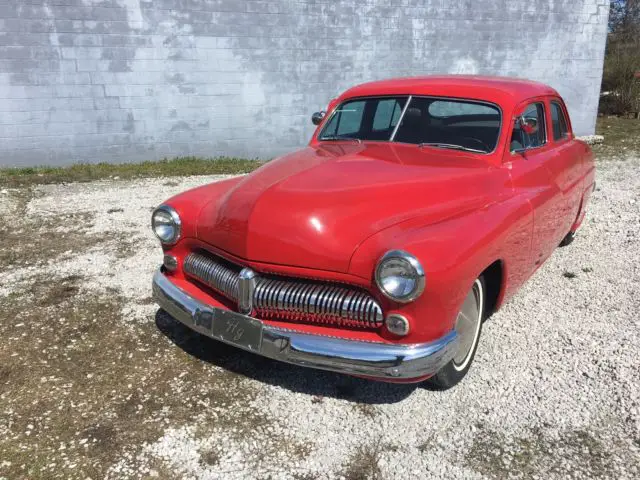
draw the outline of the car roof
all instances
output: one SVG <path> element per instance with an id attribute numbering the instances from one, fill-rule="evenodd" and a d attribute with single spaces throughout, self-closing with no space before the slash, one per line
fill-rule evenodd
<path id="1" fill-rule="evenodd" d="M 430 76 L 395 78 L 365 83 L 349 89 L 340 96 L 340 100 L 352 97 L 383 95 L 395 95 L 404 94 L 409 95 L 442 96 L 458 98 L 467 98 L 495 103 L 504 108 L 511 107 L 529 98 L 546 95 L 559 96 L 558 92 L 549 86 L 538 82 L 517 78 L 493 76 L 465 75 L 436 75 Z"/>

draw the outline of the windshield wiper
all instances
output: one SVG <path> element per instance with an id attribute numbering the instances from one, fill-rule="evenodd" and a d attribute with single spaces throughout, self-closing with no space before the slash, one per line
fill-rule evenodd
<path id="1" fill-rule="evenodd" d="M 487 153 L 486 151 L 465 147 L 461 145 L 444 143 L 432 142 L 426 142 L 418 144 L 419 148 L 426 146 L 430 146 L 438 148 L 443 148 L 473 152 L 478 153 Z"/>
<path id="2" fill-rule="evenodd" d="M 320 138 L 319 140 L 322 141 L 335 141 L 340 140 L 351 141 L 355 141 L 358 143 L 362 143 L 362 140 L 358 138 L 354 137 L 343 136 L 335 135 L 331 135 L 329 136 L 325 136 Z"/>

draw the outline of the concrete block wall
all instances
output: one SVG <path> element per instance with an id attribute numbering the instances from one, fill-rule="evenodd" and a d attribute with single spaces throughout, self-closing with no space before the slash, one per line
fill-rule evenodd
<path id="1" fill-rule="evenodd" d="M 361 82 L 397 76 L 437 73 L 469 73 L 520 76 L 543 81 L 558 89 L 567 101 L 577 134 L 591 134 L 594 130 L 607 27 L 609 0 L 95 0 L 0 0 L 0 166 L 59 165 L 80 162 L 129 162 L 185 155 L 217 156 L 222 155 L 269 158 L 306 144 L 313 130 L 309 117 L 344 89 Z"/>

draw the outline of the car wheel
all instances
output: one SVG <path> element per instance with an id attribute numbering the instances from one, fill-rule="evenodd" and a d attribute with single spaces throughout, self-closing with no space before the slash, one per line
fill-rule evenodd
<path id="1" fill-rule="evenodd" d="M 474 283 L 470 291 L 466 297 L 458 314 L 454 328 L 459 335 L 458 350 L 453 359 L 432 377 L 427 382 L 433 387 L 440 390 L 445 390 L 452 387 L 462 380 L 467 373 L 474 359 L 485 316 L 485 281 L 481 275 Z"/>
<path id="2" fill-rule="evenodd" d="M 574 240 L 576 236 L 576 232 L 571 231 L 566 235 L 560 243 L 559 246 L 562 247 L 570 245 Z"/>

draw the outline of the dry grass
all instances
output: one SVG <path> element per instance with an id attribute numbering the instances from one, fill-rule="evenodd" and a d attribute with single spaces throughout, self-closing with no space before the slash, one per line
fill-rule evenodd
<path id="1" fill-rule="evenodd" d="M 367 403 L 358 402 L 353 404 L 353 408 L 359 413 L 369 419 L 374 419 L 378 414 L 378 410 L 374 405 Z"/>
<path id="2" fill-rule="evenodd" d="M 34 196 L 33 189 L 20 189 L 4 194 L 9 198 L 12 208 L 7 211 L 0 212 L 0 238 L 2 238 L 2 248 L 0 248 L 0 274 L 16 267 L 36 266 L 54 260 L 63 253 L 73 254 L 104 242 L 104 238 L 87 232 L 92 226 L 93 216 L 86 213 L 35 215 L 27 215 L 27 204 Z"/>
<path id="3" fill-rule="evenodd" d="M 176 159 L 151 162 L 116 164 L 103 163 L 95 164 L 77 164 L 66 167 L 49 167 L 5 168 L 0 169 L 0 186 L 14 187 L 58 183 L 79 182 L 86 182 L 110 178 L 125 179 L 197 175 L 234 174 L 248 173 L 263 164 L 261 161 L 226 157 L 215 158 L 181 157 Z"/>
<path id="4" fill-rule="evenodd" d="M 211 158 L 189 157 L 181 157 L 170 160 L 152 161 L 137 163 L 113 164 L 106 163 L 90 164 L 77 164 L 66 167 L 50 167 L 0 168 L 0 187 L 16 187 L 45 184 L 75 182 L 86 182 L 104 179 L 131 179 L 138 178 L 247 173 L 263 165 L 262 161 L 228 157 Z M 604 144 L 594 146 L 594 150 L 600 159 L 609 155 L 636 151 L 640 151 L 640 120 L 617 117 L 600 117 L 597 122 L 596 133 L 605 136 Z M 176 183 L 169 180 L 166 184 L 170 186 Z"/>
<path id="5" fill-rule="evenodd" d="M 83 213 L 78 214 L 60 215 L 49 216 L 46 220 L 25 222 L 18 227 L 13 226 L 8 223 L 0 224 L 0 236 L 3 244 L 0 250 L 0 273 L 5 272 L 10 268 L 32 266 L 53 260 L 65 253 L 69 255 L 83 251 L 104 242 L 104 237 L 87 233 L 87 231 L 91 226 L 91 216 Z M 50 227 L 54 225 L 60 226 L 69 225 L 62 231 L 55 232 Z M 29 252 L 28 256 L 23 252 Z"/>
<path id="6" fill-rule="evenodd" d="M 490 432 L 480 432 L 476 435 L 473 446 L 466 457 L 466 462 L 475 470 L 490 478 L 500 479 L 506 478 L 517 471 L 519 478 L 532 478 L 544 470 L 553 475 L 564 476 L 568 474 L 564 459 L 568 457 L 575 460 L 571 464 L 580 466 L 570 471 L 572 478 L 605 478 L 613 472 L 614 457 L 595 436 L 592 432 L 577 430 L 563 433 L 559 438 L 549 438 L 537 429 L 527 436 L 509 439 Z"/>
<path id="7" fill-rule="evenodd" d="M 351 456 L 343 467 L 342 476 L 347 480 L 379 480 L 382 476 L 379 464 L 383 450 L 382 446 L 379 441 L 369 444 L 360 445 Z"/>
<path id="8" fill-rule="evenodd" d="M 599 117 L 597 121 L 596 130 L 596 134 L 605 136 L 603 144 L 592 146 L 593 150 L 598 160 L 605 160 L 608 158 L 618 158 L 622 155 L 628 154 L 630 155 L 640 151 L 640 120 L 618 117 Z"/>
<path id="9" fill-rule="evenodd" d="M 183 424 L 192 420 L 202 401 L 212 405 L 230 402 L 240 396 L 249 400 L 253 395 L 235 375 L 227 372 L 212 372 L 211 368 L 172 346 L 153 324 L 128 326 L 118 317 L 122 300 L 116 296 L 104 297 L 81 293 L 82 278 L 74 276 L 58 279 L 38 279 L 30 289 L 1 299 L 0 334 L 4 341 L 0 346 L 0 402 L 3 406 L 0 416 L 0 457 L 4 461 L 0 474 L 12 478 L 103 478 L 109 466 L 128 450 L 136 451 L 146 442 L 151 442 L 160 436 L 168 424 Z M 236 414 L 231 410 L 217 423 L 233 427 L 239 435 L 253 430 L 265 419 Z M 182 390 L 190 395 L 176 394 L 176 381 Z"/>
<path id="10" fill-rule="evenodd" d="M 274 428 L 270 419 L 250 406 L 258 393 L 245 377 L 213 365 L 218 357 L 235 356 L 238 352 L 194 333 L 161 311 L 133 322 L 123 316 L 131 306 L 153 304 L 148 292 L 136 297 L 122 297 L 119 289 L 96 282 L 95 276 L 111 275 L 107 261 L 104 269 L 87 271 L 62 268 L 79 255 L 86 255 L 98 246 L 100 253 L 115 260 L 133 255 L 140 242 L 139 232 L 125 230 L 98 235 L 91 233 L 92 214 L 58 214 L 30 210 L 30 201 L 40 190 L 29 187 L 2 193 L 3 211 L 0 217 L 0 269 L 4 279 L 20 272 L 0 297 L 0 473 L 0 478 L 119 478 L 152 474 L 162 478 L 178 478 L 181 470 L 170 459 L 151 456 L 138 464 L 136 459 L 171 429 L 194 426 L 194 438 L 202 447 L 200 461 L 205 469 L 214 469 L 221 459 L 228 461 L 230 448 L 252 441 L 257 433 L 265 439 Z M 280 434 L 252 449 L 248 468 L 260 469 L 262 463 L 285 452 L 287 458 L 304 460 L 310 453 L 312 446 Z M 121 472 L 109 470 L 123 461 L 135 471 Z M 226 441 L 214 442 L 222 432 Z M 115 209 L 106 215 L 119 215 Z"/>
<path id="11" fill-rule="evenodd" d="M 144 447 L 160 438 L 169 426 L 190 425 L 207 404 L 200 435 L 206 435 L 216 427 L 231 432 L 238 438 L 245 438 L 268 425 L 268 419 L 243 408 L 223 408 L 241 398 L 248 403 L 256 396 L 243 377 L 201 361 L 174 344 L 180 342 L 206 342 L 191 332 L 187 332 L 161 311 L 154 321 L 131 323 L 121 316 L 125 302 L 150 303 L 150 297 L 124 300 L 115 288 L 86 290 L 90 279 L 77 274 L 60 274 L 47 266 L 65 256 L 82 254 L 99 244 L 116 257 L 131 255 L 135 241 L 120 243 L 117 237 L 99 238 L 86 232 L 93 218 L 84 214 L 35 216 L 26 214 L 27 206 L 33 195 L 31 188 L 11 192 L 11 211 L 0 219 L 0 232 L 4 240 L 0 252 L 0 269 L 6 273 L 28 266 L 37 266 L 29 278 L 11 287 L 8 294 L 0 296 L 0 459 L 0 478 L 50 479 L 55 478 L 105 478 L 109 467 L 127 455 L 136 456 Z M 301 458 L 309 454 L 310 446 L 283 439 L 264 451 L 267 456 L 276 448 L 287 451 L 292 457 Z M 214 463 L 219 451 L 203 452 L 203 462 Z M 155 472 L 170 472 L 171 468 L 158 462 Z M 223 412 L 208 417 L 209 409 L 217 409 Z"/>

